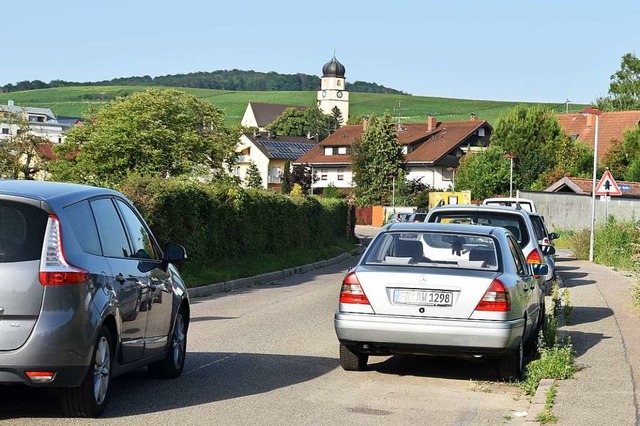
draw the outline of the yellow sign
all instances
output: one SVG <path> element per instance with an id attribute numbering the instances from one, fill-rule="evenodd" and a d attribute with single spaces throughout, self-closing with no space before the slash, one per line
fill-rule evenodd
<path id="1" fill-rule="evenodd" d="M 429 192 L 429 209 L 433 208 L 440 204 L 471 204 L 471 191 L 467 191 L 447 192 Z"/>

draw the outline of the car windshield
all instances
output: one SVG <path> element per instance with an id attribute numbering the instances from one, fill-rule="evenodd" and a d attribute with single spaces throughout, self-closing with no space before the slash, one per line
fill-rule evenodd
<path id="1" fill-rule="evenodd" d="M 521 248 L 526 247 L 530 239 L 526 224 L 523 218 L 520 214 L 513 214 L 485 211 L 479 211 L 473 210 L 471 211 L 446 211 L 436 212 L 430 217 L 429 221 L 439 223 L 463 224 L 484 225 L 503 227 L 509 230 L 515 237 L 518 241 Z"/>
<path id="2" fill-rule="evenodd" d="M 496 251 L 496 244 L 493 237 L 482 235 L 421 231 L 403 232 L 386 232 L 374 240 L 364 261 L 365 265 L 391 265 L 473 269 L 498 271 L 498 257 Z"/>

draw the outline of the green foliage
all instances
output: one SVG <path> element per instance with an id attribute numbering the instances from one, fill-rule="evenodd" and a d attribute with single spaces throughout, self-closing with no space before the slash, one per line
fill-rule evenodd
<path id="1" fill-rule="evenodd" d="M 293 198 L 280 194 L 253 189 L 245 190 L 237 186 L 224 183 L 204 184 L 196 181 L 176 178 L 165 179 L 132 176 L 118 188 L 133 201 L 146 219 L 161 244 L 170 241 L 185 245 L 190 259 L 185 265 L 186 269 L 208 267 L 220 263 L 228 263 L 244 257 L 280 253 L 294 247 L 329 247 L 346 238 L 347 213 L 348 203 L 343 200 L 323 200 L 316 197 Z"/>
<path id="2" fill-rule="evenodd" d="M 313 106 L 304 110 L 300 110 L 296 108 L 288 108 L 268 126 L 268 130 L 275 131 L 279 134 L 291 136 L 315 136 L 320 142 L 339 127 L 339 121 L 337 121 L 335 115 L 328 114 L 324 114 L 317 106 Z"/>
<path id="3" fill-rule="evenodd" d="M 281 193 L 286 194 L 290 193 L 293 185 L 291 183 L 291 165 L 289 160 L 285 160 L 283 173 L 281 177 Z"/>
<path id="4" fill-rule="evenodd" d="M 222 111 L 210 104 L 186 93 L 173 90 L 152 89 L 123 98 L 118 98 L 103 108 L 91 111 L 84 125 L 74 127 L 68 134 L 65 142 L 54 147 L 58 160 L 51 163 L 50 169 L 55 179 L 60 180 L 108 186 L 118 185 L 131 173 L 164 176 L 190 175 L 195 168 L 205 165 L 208 169 L 221 171 L 224 163 L 235 156 L 238 135 L 224 128 Z"/>
<path id="5" fill-rule="evenodd" d="M 259 170 L 256 164 L 252 161 L 249 166 L 247 170 L 246 177 L 246 184 L 248 188 L 262 188 L 262 178 Z"/>
<path id="6" fill-rule="evenodd" d="M 556 423 L 558 419 L 552 412 L 552 408 L 555 401 L 556 393 L 556 386 L 554 383 L 549 389 L 545 395 L 545 404 L 543 410 L 539 412 L 536 416 L 535 421 L 542 423 L 540 424 Z"/>
<path id="7" fill-rule="evenodd" d="M 334 183 L 329 183 L 327 187 L 325 188 L 324 189 L 322 195 L 326 198 L 343 198 L 343 194 L 341 190 L 335 187 Z"/>
<path id="8" fill-rule="evenodd" d="M 599 109 L 606 111 L 612 111 L 635 110 L 640 109 L 640 59 L 630 52 L 622 56 L 620 69 L 611 75 L 609 91 L 609 96 L 598 99 L 597 104 Z"/>
<path id="9" fill-rule="evenodd" d="M 470 190 L 474 199 L 481 199 L 491 197 L 499 194 L 508 193 L 510 177 L 510 161 L 504 158 L 504 153 L 503 148 L 492 145 L 486 150 L 481 152 L 468 154 L 461 158 L 458 169 L 456 173 L 456 188 L 459 190 Z M 516 178 L 514 170 L 514 182 Z"/>
<path id="10" fill-rule="evenodd" d="M 612 148 L 607 152 L 602 165 L 608 167 L 614 178 L 621 180 L 634 181 L 640 180 L 640 128 L 635 128 L 624 131 L 622 142 L 614 141 Z"/>
<path id="11" fill-rule="evenodd" d="M 391 201 L 393 180 L 395 176 L 396 182 L 401 182 L 405 181 L 403 167 L 403 157 L 401 148 L 397 141 L 397 136 L 394 123 L 390 114 L 386 113 L 380 118 L 371 117 L 361 140 L 354 143 L 351 150 L 352 162 L 357 198 L 360 205 L 389 203 Z"/>
<path id="12" fill-rule="evenodd" d="M 296 184 L 300 186 L 301 189 L 304 194 L 309 194 L 312 184 L 318 181 L 319 179 L 316 174 L 308 164 L 298 164 L 293 167 L 289 181 L 289 185 L 292 189 Z"/>
<path id="13" fill-rule="evenodd" d="M 640 249 L 636 246 L 640 241 L 640 229 L 635 221 L 617 221 L 614 216 L 609 216 L 608 221 L 596 229 L 594 251 L 594 260 L 600 264 L 627 269 L 631 269 L 636 266 L 640 253 Z"/>
<path id="14" fill-rule="evenodd" d="M 303 198 L 305 194 L 303 191 L 302 187 L 297 183 L 295 183 L 291 191 L 290 195 L 295 198 Z"/>
<path id="15" fill-rule="evenodd" d="M 16 126 L 20 129 L 19 133 L 0 140 L 0 178 L 32 180 L 37 177 L 37 174 L 46 170 L 48 159 L 42 154 L 41 145 L 49 143 L 48 139 L 29 133 L 30 123 L 17 115 L 9 114 L 0 118 L 0 122 L 12 126 Z"/>
<path id="16" fill-rule="evenodd" d="M 572 159 L 578 155 L 574 148 L 561 128 L 555 115 L 540 107 L 530 107 L 519 105 L 497 120 L 491 138 L 491 146 L 501 148 L 503 153 L 507 153 L 517 156 L 514 160 L 513 183 L 514 188 L 529 189 L 544 172 L 559 167 L 570 167 L 573 163 Z"/>

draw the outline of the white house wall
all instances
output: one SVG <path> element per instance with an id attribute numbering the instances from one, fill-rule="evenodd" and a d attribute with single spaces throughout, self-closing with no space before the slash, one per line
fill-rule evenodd
<path id="1" fill-rule="evenodd" d="M 452 180 L 447 176 L 443 176 L 443 167 L 412 167 L 407 170 L 406 179 L 408 180 L 412 180 L 416 178 L 421 178 L 421 182 L 426 185 L 428 185 L 438 190 L 445 190 L 452 186 Z"/>
<path id="2" fill-rule="evenodd" d="M 350 188 L 356 186 L 353 182 L 353 174 L 351 170 L 345 167 L 338 168 L 332 167 L 313 167 L 313 172 L 318 176 L 319 180 L 313 184 L 313 188 L 325 188 L 332 184 L 337 188 Z M 339 175 L 341 175 L 343 179 L 338 179 Z M 325 175 L 327 179 L 324 179 Z"/>
<path id="3" fill-rule="evenodd" d="M 261 151 L 244 135 L 241 135 L 239 144 L 236 149 L 236 152 L 240 152 L 250 147 L 250 154 L 248 160 L 250 161 L 242 161 L 237 164 L 236 174 L 241 180 L 244 187 L 246 185 L 247 172 L 250 166 L 251 162 L 255 163 L 260 173 L 262 181 L 262 187 L 267 188 L 269 165 L 270 161 L 268 157 Z"/>

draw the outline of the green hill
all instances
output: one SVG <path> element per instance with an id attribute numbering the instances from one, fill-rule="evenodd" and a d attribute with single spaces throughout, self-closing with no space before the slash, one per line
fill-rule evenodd
<path id="1" fill-rule="evenodd" d="M 441 121 L 467 120 L 473 112 L 482 120 L 488 120 L 491 124 L 501 114 L 519 103 L 498 101 L 442 98 L 392 94 L 350 92 L 350 115 L 382 114 L 388 111 L 401 122 L 424 122 L 429 114 L 435 114 Z M 12 99 L 17 106 L 48 107 L 57 115 L 66 116 L 82 116 L 88 108 L 103 105 L 119 96 L 124 96 L 148 88 L 143 86 L 77 86 L 23 91 L 0 94 L 0 103 L 5 104 Z M 316 102 L 316 91 L 224 91 L 218 90 L 185 88 L 179 89 L 211 102 L 224 111 L 227 124 L 239 124 L 249 101 L 311 106 Z M 565 112 L 565 104 L 540 104 L 557 112 Z M 569 104 L 569 112 L 579 112 L 585 105 Z"/>

